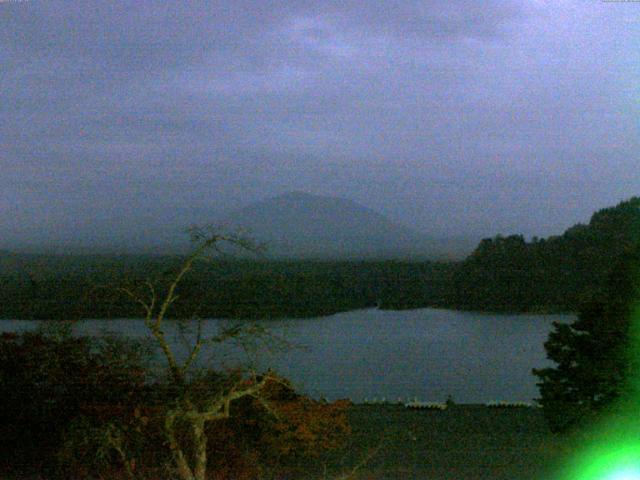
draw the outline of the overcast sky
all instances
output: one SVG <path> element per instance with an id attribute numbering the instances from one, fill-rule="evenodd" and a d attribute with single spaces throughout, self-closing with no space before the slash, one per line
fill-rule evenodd
<path id="1" fill-rule="evenodd" d="M 180 226 L 262 198 L 294 190 L 350 198 L 432 235 L 556 234 L 578 221 L 587 221 L 593 211 L 640 193 L 640 3 L 560 0 L 294 1 L 235 0 L 203 2 L 0 0 L 0 234 L 10 242 L 131 239 Z"/>

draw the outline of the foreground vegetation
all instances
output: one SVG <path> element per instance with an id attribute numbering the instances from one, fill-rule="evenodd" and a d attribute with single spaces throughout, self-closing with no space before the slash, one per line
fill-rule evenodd
<path id="1" fill-rule="evenodd" d="M 394 479 L 399 478 L 520 480 L 555 478 L 551 473 L 578 449 L 584 440 L 551 431 L 546 409 L 516 405 L 512 406 L 458 405 L 449 400 L 442 408 L 408 408 L 402 405 L 352 405 L 348 402 L 323 403 L 297 394 L 284 382 L 274 382 L 257 398 L 249 396 L 233 404 L 230 416 L 207 426 L 207 478 L 220 479 L 346 479 Z M 167 411 L 175 408 L 176 392 L 174 383 L 148 375 L 145 345 L 106 338 L 75 338 L 54 325 L 45 332 L 0 335 L 0 421 L 3 427 L 0 449 L 0 477 L 5 478 L 65 478 L 140 479 L 177 478 L 171 450 L 164 432 Z M 209 371 L 190 380 L 189 390 L 207 395 L 235 382 L 237 372 Z M 182 442 L 189 438 L 188 422 L 176 428 Z M 576 406 L 566 404 L 564 414 L 571 413 Z M 185 453 L 191 457 L 195 452 L 185 443 Z M 558 414 L 557 404 L 549 412 Z"/>
<path id="2" fill-rule="evenodd" d="M 453 405 L 444 410 L 417 410 L 395 405 L 372 405 L 324 404 L 281 390 L 274 404 L 281 413 L 277 418 L 269 415 L 253 400 L 238 405 L 233 418 L 207 430 L 209 441 L 209 478 L 230 479 L 286 478 L 291 479 L 395 479 L 400 478 L 517 480 L 551 478 L 548 474 L 567 451 L 566 438 L 550 433 L 540 408 L 491 408 L 480 405 Z M 68 372 L 68 381 L 58 385 L 59 392 L 43 412 L 36 407 L 47 404 L 43 397 L 51 393 L 58 376 L 40 385 L 35 398 L 13 398 L 11 405 L 3 394 L 3 424 L 9 427 L 2 449 L 2 478 L 24 478 L 30 475 L 42 478 L 102 478 L 106 479 L 145 478 L 173 478 L 170 453 L 162 434 L 161 416 L 163 397 L 158 385 L 131 389 L 131 384 L 114 383 L 98 388 L 90 380 L 83 395 L 81 387 L 73 386 L 73 393 L 68 390 L 80 379 Z M 33 348 L 36 337 L 22 340 Z M 117 376 L 118 368 L 112 367 L 110 373 L 101 374 Z M 81 340 L 72 348 L 78 348 L 87 340 Z"/>
<path id="3" fill-rule="evenodd" d="M 84 479 L 89 478 L 135 479 L 185 478 L 175 460 L 176 443 L 189 462 L 196 464 L 198 442 L 193 441 L 191 418 L 179 414 L 187 395 L 203 409 L 202 403 L 237 385 L 240 373 L 208 370 L 192 377 L 180 388 L 169 378 L 158 379 L 151 376 L 144 363 L 145 351 L 140 344 L 111 339 L 74 338 L 63 332 L 0 335 L 0 421 L 3 433 L 0 437 L 0 475 L 4 478 L 24 478 L 28 475 L 40 475 L 46 478 Z M 300 472 L 302 459 L 311 464 L 322 454 L 343 444 L 349 431 L 345 402 L 323 403 L 296 394 L 285 381 L 267 383 L 258 396 L 248 394 L 229 404 L 231 413 L 205 425 L 207 478 L 268 478 L 277 474 Z M 194 471 L 190 478 L 205 478 Z M 168 431 L 167 423 L 171 418 L 175 422 Z"/>
<path id="4" fill-rule="evenodd" d="M 270 412 L 257 398 L 249 396 L 234 405 L 230 417 L 207 426 L 208 478 L 230 479 L 277 478 L 343 478 L 368 479 L 399 478 L 514 479 L 537 478 L 560 447 L 562 438 L 550 433 L 539 408 L 491 408 L 484 406 L 449 405 L 445 410 L 410 409 L 394 405 L 351 405 L 347 402 L 325 403 L 304 398 L 281 382 L 272 384 L 261 398 L 269 404 Z M 4 478 L 92 478 L 115 479 L 175 478 L 177 474 L 164 431 L 167 410 L 175 407 L 172 383 L 150 379 L 144 365 L 144 350 L 140 345 L 107 339 L 72 338 L 56 330 L 48 332 L 3 335 L 0 339 L 0 417 L 3 427 L 0 452 L 0 475 Z M 233 380 L 223 373 L 210 372 L 190 385 L 191 391 L 210 392 Z M 188 424 L 182 422 L 176 430 L 183 441 L 189 436 Z M 186 446 L 186 455 L 196 454 Z"/>

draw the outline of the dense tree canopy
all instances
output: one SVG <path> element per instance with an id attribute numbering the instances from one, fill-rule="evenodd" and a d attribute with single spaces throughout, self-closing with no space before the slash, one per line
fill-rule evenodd
<path id="1" fill-rule="evenodd" d="M 626 393 L 631 393 L 632 386 L 630 382 L 633 376 L 640 376 L 640 359 L 636 358 L 640 353 L 632 343 L 631 330 L 633 323 L 640 321 L 636 314 L 638 303 L 638 276 L 640 264 L 640 255 L 638 250 L 626 253 L 611 273 L 607 291 L 600 296 L 595 296 L 581 307 L 578 319 L 571 324 L 555 323 L 545 347 L 549 358 L 557 364 L 553 367 L 533 371 L 540 378 L 540 403 L 553 430 L 561 431 L 595 418 Z"/>
<path id="2" fill-rule="evenodd" d="M 576 225 L 568 229 L 563 235 L 546 239 L 533 238 L 529 243 L 520 235 L 502 236 L 483 240 L 472 254 L 457 268 L 445 302 L 448 306 L 473 310 L 522 312 L 551 311 L 576 311 L 594 295 L 605 291 L 612 267 L 620 262 L 623 255 L 640 245 L 640 198 L 633 198 L 614 207 L 601 210 L 593 215 L 588 225 Z"/>
<path id="3" fill-rule="evenodd" d="M 385 308 L 413 308 L 442 302 L 452 265 L 428 262 L 372 261 L 275 261 L 238 259 L 199 264 L 180 286 L 180 297 L 172 306 L 172 317 L 188 318 L 195 313 L 204 318 L 250 318 L 311 317 L 379 305 Z M 140 284 L 149 276 L 161 284 L 166 281 L 166 272 L 176 268 L 181 259 L 169 256 L 84 256 L 15 256 L 0 258 L 0 318 L 27 319 L 112 318 L 134 317 L 139 315 L 139 305 L 127 298 L 114 294 L 114 287 L 123 283 Z"/>

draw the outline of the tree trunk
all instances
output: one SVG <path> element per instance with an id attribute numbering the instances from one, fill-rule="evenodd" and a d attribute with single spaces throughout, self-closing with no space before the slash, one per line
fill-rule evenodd
<path id="1" fill-rule="evenodd" d="M 169 447 L 173 455 L 178 475 L 181 480 L 194 480 L 195 478 L 182 449 L 176 439 L 174 426 L 176 417 L 176 413 L 169 412 L 165 420 L 165 434 L 169 443 Z"/>
<path id="2" fill-rule="evenodd" d="M 207 439 L 205 429 L 205 423 L 204 419 L 196 419 L 192 424 L 194 439 L 194 457 L 195 462 L 194 475 L 195 480 L 205 480 L 206 476 L 207 460 Z"/>

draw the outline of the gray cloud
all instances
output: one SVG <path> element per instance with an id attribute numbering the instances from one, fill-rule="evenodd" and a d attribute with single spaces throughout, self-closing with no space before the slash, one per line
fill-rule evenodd
<path id="1" fill-rule="evenodd" d="M 638 4 L 570 1 L 523 1 L 273 2 L 243 1 L 195 2 L 64 2 L 34 0 L 0 3 L 0 211 L 3 235 L 13 242 L 49 237 L 56 240 L 126 237 L 165 230 L 263 197 L 295 189 L 350 197 L 434 235 L 512 233 L 548 235 L 587 218 L 590 212 L 639 192 L 638 72 L 640 45 L 633 26 L 640 18 Z"/>

